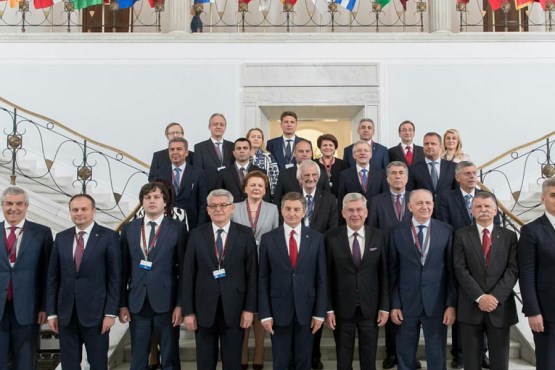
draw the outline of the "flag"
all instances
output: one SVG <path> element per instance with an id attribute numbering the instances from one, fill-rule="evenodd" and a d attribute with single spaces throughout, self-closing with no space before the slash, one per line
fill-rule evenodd
<path id="1" fill-rule="evenodd" d="M 535 2 L 539 2 L 541 5 L 543 10 L 545 11 L 546 9 L 547 1 L 549 0 L 534 0 Z"/>
<path id="2" fill-rule="evenodd" d="M 383 8 L 392 1 L 390 0 L 375 0 L 375 2 L 380 4 L 382 7 Z"/>
<path id="3" fill-rule="evenodd" d="M 216 1 L 214 0 L 194 0 L 193 3 L 196 4 L 209 3 L 213 3 Z"/>
<path id="4" fill-rule="evenodd" d="M 356 0 L 336 0 L 335 2 L 341 5 L 347 9 L 347 10 L 351 11 L 353 10 L 356 3 Z M 388 1 L 390 0 L 386 0 Z"/>
<path id="5" fill-rule="evenodd" d="M 322 15 L 328 12 L 328 4 L 327 0 L 312 0 L 315 6 L 315 9 L 319 11 L 317 12 Z"/>
<path id="6" fill-rule="evenodd" d="M 34 0 L 34 3 L 35 9 L 39 9 L 46 8 L 53 6 L 56 3 L 58 3 L 62 1 L 63 0 Z"/>
<path id="7" fill-rule="evenodd" d="M 118 6 L 119 4 L 119 9 L 124 9 L 132 7 L 137 0 L 117 0 Z M 106 3 L 106 0 L 104 0 L 104 3 Z M 151 7 L 153 7 L 152 5 Z"/>
<path id="8" fill-rule="evenodd" d="M 406 5 L 408 0 L 400 0 L 401 3 L 404 11 L 408 10 L 407 9 L 407 5 Z"/>
<path id="9" fill-rule="evenodd" d="M 282 0 L 280 1 L 284 4 L 288 4 L 295 5 L 297 1 L 298 0 Z"/>
<path id="10" fill-rule="evenodd" d="M 501 8 L 501 6 L 504 1 L 505 0 L 488 0 L 488 2 L 493 11 L 495 11 Z"/>
<path id="11" fill-rule="evenodd" d="M 535 0 L 515 0 L 516 9 L 521 9 L 525 7 L 529 7 L 534 1 Z"/>
<path id="12" fill-rule="evenodd" d="M 456 0 L 457 4 L 458 3 L 468 4 L 470 0 Z"/>
<path id="13" fill-rule="evenodd" d="M 19 0 L 8 0 L 9 7 L 11 8 L 15 8 L 19 7 Z"/>
<path id="14" fill-rule="evenodd" d="M 91 6 L 100 5 L 104 3 L 104 0 L 71 0 L 74 4 L 74 10 L 83 9 Z"/>

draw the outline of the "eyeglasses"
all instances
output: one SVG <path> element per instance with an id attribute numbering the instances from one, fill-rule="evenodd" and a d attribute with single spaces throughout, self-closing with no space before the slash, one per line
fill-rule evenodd
<path id="1" fill-rule="evenodd" d="M 183 132 L 181 131 L 170 131 L 172 132 L 167 132 L 168 137 L 169 136 L 172 136 L 183 135 Z"/>
<path id="2" fill-rule="evenodd" d="M 220 204 L 211 204 L 207 205 L 207 207 L 213 210 L 216 210 L 217 208 L 221 208 L 219 209 L 224 210 L 228 208 L 226 207 L 233 205 L 230 203 L 224 203 Z"/>

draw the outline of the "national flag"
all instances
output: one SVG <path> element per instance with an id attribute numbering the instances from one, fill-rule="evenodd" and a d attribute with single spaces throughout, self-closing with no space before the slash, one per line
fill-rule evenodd
<path id="1" fill-rule="evenodd" d="M 193 3 L 196 4 L 210 3 L 214 3 L 216 1 L 214 0 L 194 0 Z"/>
<path id="2" fill-rule="evenodd" d="M 74 8 L 75 10 L 82 9 L 92 6 L 98 5 L 102 5 L 104 2 L 104 0 L 71 0 L 74 4 Z"/>
<path id="3" fill-rule="evenodd" d="M 375 0 L 375 2 L 380 4 L 382 8 L 383 8 L 392 1 L 390 0 Z"/>
<path id="4" fill-rule="evenodd" d="M 469 0 L 456 0 L 457 3 L 459 3 L 467 4 L 471 1 Z"/>
<path id="5" fill-rule="evenodd" d="M 124 9 L 132 7 L 137 0 L 117 0 L 118 6 L 119 4 L 119 9 Z M 103 1 L 106 3 L 106 0 Z"/>
<path id="6" fill-rule="evenodd" d="M 282 0 L 280 1 L 284 4 L 288 4 L 295 5 L 297 1 L 298 0 Z"/>
<path id="7" fill-rule="evenodd" d="M 501 8 L 501 6 L 504 1 L 505 0 L 488 0 L 488 2 L 493 11 L 495 11 Z"/>
<path id="8" fill-rule="evenodd" d="M 543 10 L 545 11 L 546 9 L 547 4 L 548 0 L 534 0 L 535 2 L 539 2 L 541 5 Z"/>
<path id="9" fill-rule="evenodd" d="M 347 9 L 347 10 L 351 11 L 353 10 L 356 3 L 356 0 L 336 0 L 335 2 L 341 5 Z"/>
<path id="10" fill-rule="evenodd" d="M 35 9 L 39 9 L 46 8 L 50 7 L 57 3 L 61 2 L 63 0 L 34 0 L 34 5 Z"/>
<path id="11" fill-rule="evenodd" d="M 535 0 L 515 0 L 516 9 L 521 9 L 525 7 L 529 7 L 534 1 Z"/>
<path id="12" fill-rule="evenodd" d="M 314 2 L 315 7 L 321 15 L 326 13 L 329 9 L 328 8 L 328 4 L 327 0 L 312 0 L 313 4 Z"/>
<path id="13" fill-rule="evenodd" d="M 407 5 L 406 5 L 408 0 L 400 0 L 402 6 L 404 11 L 408 10 L 407 9 Z"/>
<path id="14" fill-rule="evenodd" d="M 10 8 L 15 8 L 19 7 L 19 0 L 8 0 L 8 4 Z"/>

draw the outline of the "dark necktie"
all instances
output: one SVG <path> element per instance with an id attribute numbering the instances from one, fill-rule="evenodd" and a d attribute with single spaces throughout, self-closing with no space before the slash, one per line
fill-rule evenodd
<path id="1" fill-rule="evenodd" d="M 288 165 L 291 162 L 292 158 L 292 149 L 291 144 L 292 140 L 288 139 L 290 140 L 286 140 L 287 144 L 286 143 L 285 154 L 285 160 Z"/>
<path id="2" fill-rule="evenodd" d="M 289 241 L 289 255 L 292 267 L 295 268 L 297 260 L 298 254 L 298 248 L 296 240 L 294 236 L 295 236 L 295 230 L 291 230 Z"/>
<path id="3" fill-rule="evenodd" d="M 16 244 L 15 246 L 17 240 L 16 235 L 16 231 L 17 227 L 11 225 L 10 229 L 10 233 L 6 241 L 6 246 L 9 260 L 10 264 L 14 264 L 16 260 Z M 13 299 L 13 283 L 11 277 L 10 278 L 6 299 L 9 301 Z"/>
<path id="4" fill-rule="evenodd" d="M 367 173 L 367 169 L 363 168 L 360 172 L 361 181 L 361 185 L 365 193 L 367 190 L 368 180 Z"/>
<path id="5" fill-rule="evenodd" d="M 430 173 L 432 181 L 432 183 L 434 191 L 436 190 L 439 177 L 436 166 L 437 165 L 437 161 L 433 161 L 429 163 L 431 168 Z"/>
<path id="6" fill-rule="evenodd" d="M 472 195 L 468 194 L 466 195 L 465 196 L 465 202 L 467 210 L 470 219 L 471 221 L 473 217 L 472 214 Z"/>
<path id="7" fill-rule="evenodd" d="M 242 187 L 243 183 L 245 177 L 245 174 L 246 172 L 244 167 L 241 167 L 239 170 L 239 177 L 241 185 Z"/>
<path id="8" fill-rule="evenodd" d="M 174 171 L 173 185 L 176 195 L 179 191 L 180 185 L 180 175 L 181 169 L 179 168 L 175 168 Z"/>
<path id="9" fill-rule="evenodd" d="M 222 143 L 220 142 L 216 142 L 216 151 L 218 158 L 221 164 L 222 162 L 223 164 L 223 156 L 221 148 Z"/>
<path id="10" fill-rule="evenodd" d="M 490 248 L 492 243 L 488 229 L 483 229 L 482 245 L 483 255 L 484 253 L 486 267 L 488 266 L 490 258 Z"/>
<path id="11" fill-rule="evenodd" d="M 223 246 L 222 233 L 225 231 L 222 229 L 218 229 L 217 231 L 216 246 L 218 254 L 218 260 L 221 261 L 223 254 Z"/>
<path id="12" fill-rule="evenodd" d="M 412 164 L 413 158 L 413 154 L 410 146 L 407 145 L 406 148 L 406 152 L 405 157 L 407 165 L 410 166 Z"/>
<path id="13" fill-rule="evenodd" d="M 399 219 L 399 222 L 402 218 L 402 209 L 401 198 L 401 194 L 397 194 L 396 196 L 395 205 L 395 209 L 398 221 Z"/>
<path id="14" fill-rule="evenodd" d="M 84 252 L 85 247 L 84 242 L 84 237 L 85 231 L 79 231 L 76 246 L 74 257 L 75 264 L 76 270 L 78 273 L 81 264 Z"/>
<path id="15" fill-rule="evenodd" d="M 358 239 L 358 235 L 359 235 L 356 231 L 353 235 L 352 252 L 353 262 L 356 269 L 358 270 L 360 266 L 361 260 L 361 256 L 360 245 Z"/>
<path id="16" fill-rule="evenodd" d="M 310 224 L 311 218 L 312 217 L 314 204 L 312 195 L 306 195 L 307 201 L 307 210 L 305 216 L 305 220 L 309 221 L 308 222 L 304 224 L 307 226 Z"/>
<path id="17" fill-rule="evenodd" d="M 417 226 L 419 230 L 418 231 L 417 236 L 420 247 L 420 250 L 422 254 L 424 251 L 424 240 L 423 229 L 427 226 L 423 225 L 419 225 Z"/>
<path id="18" fill-rule="evenodd" d="M 152 221 L 149 222 L 150 227 L 150 231 L 148 244 L 147 249 L 147 254 L 149 254 L 153 247 L 153 244 L 155 236 L 155 232 L 157 224 L 156 222 Z"/>

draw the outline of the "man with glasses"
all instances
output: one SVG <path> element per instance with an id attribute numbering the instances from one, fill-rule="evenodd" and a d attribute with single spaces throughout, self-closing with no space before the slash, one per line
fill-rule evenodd
<path id="1" fill-rule="evenodd" d="M 156 180 L 153 176 L 158 169 L 167 166 L 171 164 L 169 156 L 167 147 L 154 153 L 152 159 L 149 172 L 149 181 Z M 168 141 L 175 137 L 184 137 L 184 131 L 182 127 L 179 123 L 173 122 L 167 125 L 165 131 L 165 135 Z M 190 150 L 187 159 L 187 163 L 193 164 L 194 152 Z"/>
<path id="2" fill-rule="evenodd" d="M 398 131 L 401 142 L 388 150 L 390 162 L 397 161 L 404 162 L 407 166 L 411 166 L 412 163 L 420 161 L 424 159 L 423 147 L 417 145 L 413 142 L 415 134 L 415 126 L 411 121 L 405 120 L 399 126 Z"/>
<path id="3" fill-rule="evenodd" d="M 211 222 L 201 226 L 191 232 L 184 261 L 183 278 L 182 309 L 186 330 L 195 331 L 197 370 L 215 370 L 218 362 L 218 343 L 220 343 L 220 352 L 223 368 L 231 370 L 240 370 L 243 340 L 243 329 L 251 327 L 257 302 L 257 256 L 255 239 L 250 228 L 231 221 L 231 217 L 234 210 L 233 197 L 229 191 L 221 189 L 211 191 L 207 199 L 207 209 Z"/>

